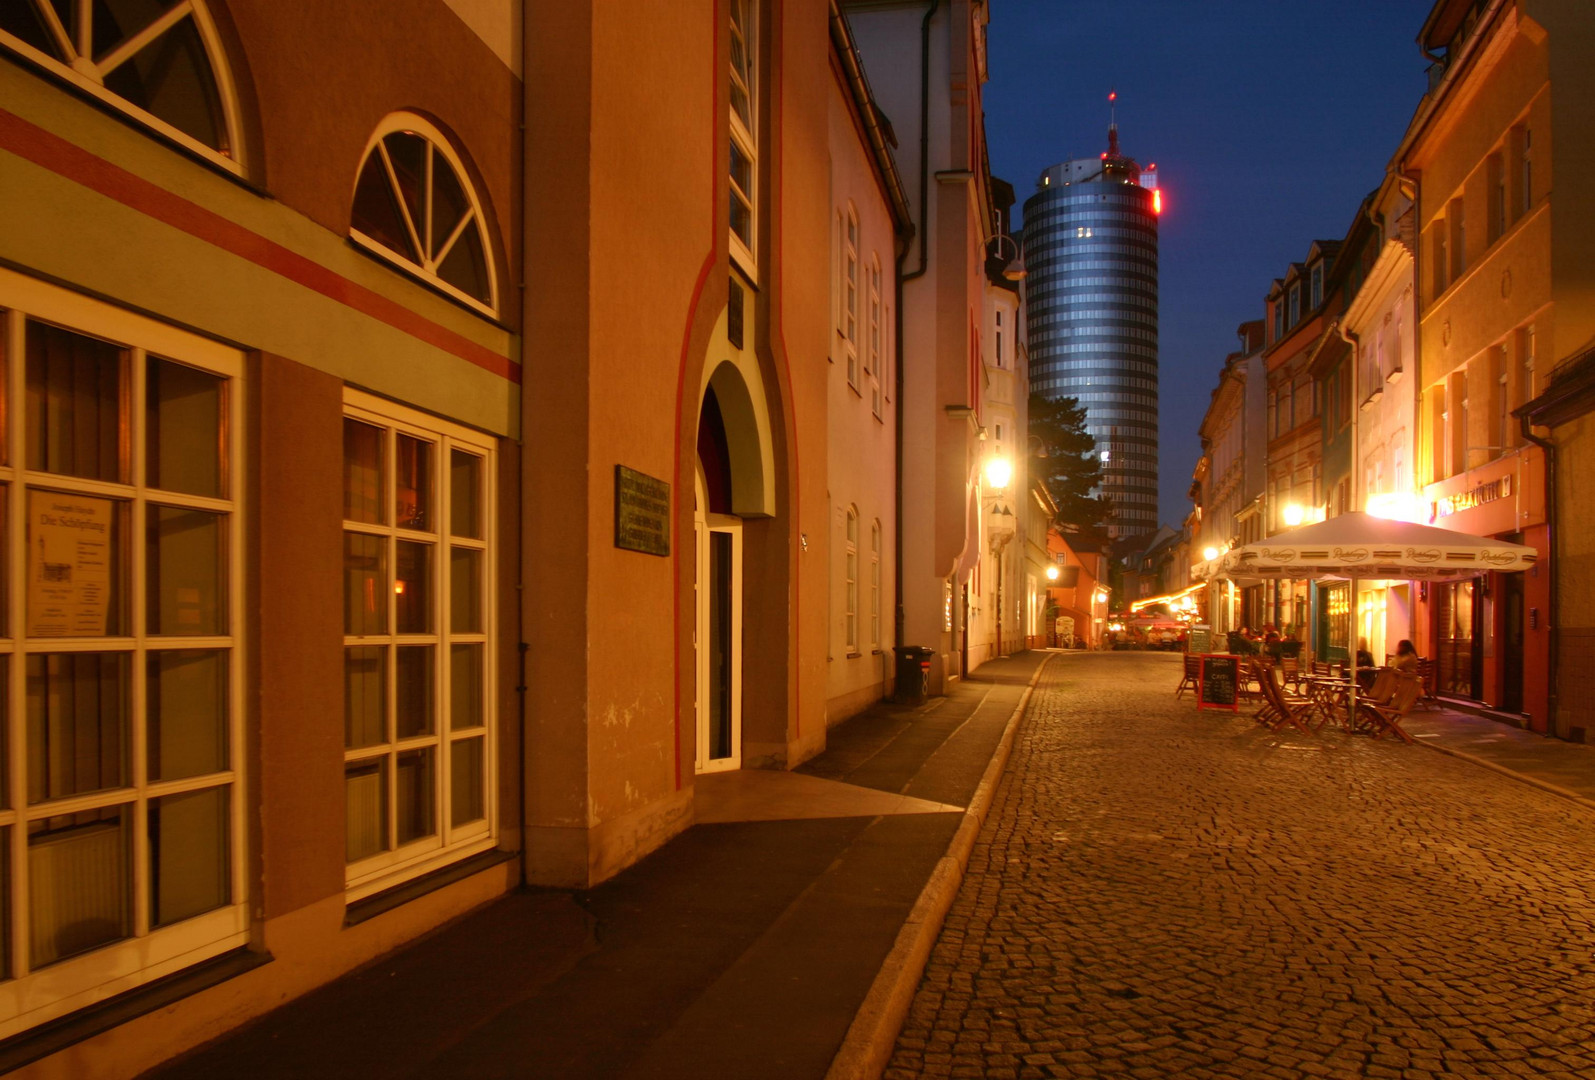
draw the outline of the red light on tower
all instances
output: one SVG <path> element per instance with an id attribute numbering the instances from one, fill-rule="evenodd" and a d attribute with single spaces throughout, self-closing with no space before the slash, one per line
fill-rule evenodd
<path id="1" fill-rule="evenodd" d="M 1163 208 L 1161 193 L 1161 189 L 1153 189 L 1152 211 L 1156 215 L 1161 215 Z"/>

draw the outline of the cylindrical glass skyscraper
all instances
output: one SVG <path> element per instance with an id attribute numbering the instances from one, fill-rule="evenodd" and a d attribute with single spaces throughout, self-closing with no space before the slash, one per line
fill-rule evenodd
<path id="1" fill-rule="evenodd" d="M 1086 426 L 1103 458 L 1104 487 L 1116 513 L 1108 533 L 1115 538 L 1154 531 L 1158 523 L 1158 214 L 1161 208 L 1154 165 L 1145 170 L 1119 152 L 1116 128 L 1110 128 L 1109 151 L 1097 159 L 1076 159 L 1049 168 L 1039 178 L 1036 193 L 1025 202 L 1023 232 L 1031 390 L 1049 398 L 1076 397 L 1087 412 Z"/>

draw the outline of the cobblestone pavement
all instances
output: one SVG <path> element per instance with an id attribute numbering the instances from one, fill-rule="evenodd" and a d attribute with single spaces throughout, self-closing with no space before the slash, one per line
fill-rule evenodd
<path id="1" fill-rule="evenodd" d="M 1312 737 L 1274 737 L 1241 714 L 1197 712 L 1191 697 L 1173 699 L 1181 658 L 1174 654 L 1112 653 L 1057 656 L 1048 666 L 1019 732 L 1012 759 L 885 1074 L 889 1080 L 925 1077 L 1377 1077 L 1506 1076 L 1595 1078 L 1595 810 L 1431 750 L 1328 731 Z"/>

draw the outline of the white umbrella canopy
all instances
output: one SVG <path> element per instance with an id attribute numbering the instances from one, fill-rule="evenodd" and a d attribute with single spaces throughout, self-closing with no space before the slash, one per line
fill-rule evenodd
<path id="1" fill-rule="evenodd" d="M 1536 564 L 1536 548 L 1442 528 L 1376 517 L 1360 512 L 1348 512 L 1315 524 L 1303 526 L 1232 550 L 1221 557 L 1221 575 L 1233 578 L 1298 579 L 1343 578 L 1436 581 L 1474 576 L 1490 571 L 1525 571 Z"/>

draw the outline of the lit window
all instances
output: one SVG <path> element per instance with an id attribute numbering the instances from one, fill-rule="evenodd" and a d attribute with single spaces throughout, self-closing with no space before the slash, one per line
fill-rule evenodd
<path id="1" fill-rule="evenodd" d="M 344 419 L 345 714 L 344 719 L 347 882 L 351 899 L 371 894 L 401 879 L 493 846 L 496 817 L 491 783 L 496 728 L 492 677 L 494 626 L 493 560 L 494 450 L 484 436 L 349 390 Z"/>
<path id="2" fill-rule="evenodd" d="M 229 73 L 214 25 L 203 0 L 125 2 L 48 0 L 6 0 L 0 3 L 0 43 L 61 79 L 128 114 L 164 136 L 236 172 L 241 171 L 238 112 Z"/>
<path id="3" fill-rule="evenodd" d="M 731 254 L 749 275 L 756 275 L 756 236 L 758 207 L 755 188 L 757 183 L 758 131 L 756 122 L 758 81 L 756 0 L 730 0 L 729 20 L 730 100 L 729 209 Z"/>
<path id="4" fill-rule="evenodd" d="M 0 424 L 0 533 L 14 558 L 0 570 L 0 715 L 5 716 L 12 770 L 0 816 L 0 966 L 14 987 L 0 1002 L 0 1035 L 11 1035 L 103 996 L 243 945 L 248 939 L 244 810 L 240 785 L 243 740 L 243 533 L 238 502 L 242 461 L 236 416 L 244 414 L 242 354 L 123 311 L 0 270 Z"/>
<path id="5" fill-rule="evenodd" d="M 459 161 L 440 132 L 418 116 L 398 113 L 384 121 L 368 147 L 354 193 L 350 233 L 354 240 L 482 312 L 493 315 L 497 305 L 496 282 L 488 247 L 483 211 Z"/>
<path id="6" fill-rule="evenodd" d="M 858 511 L 853 507 L 849 507 L 846 514 L 844 551 L 845 555 L 845 638 L 847 653 L 852 654 L 858 653 Z"/>

